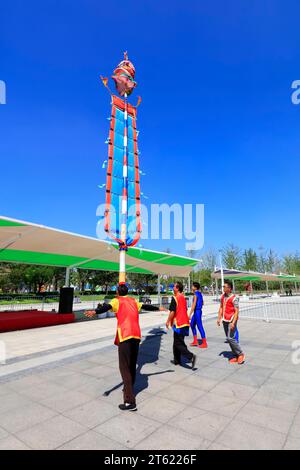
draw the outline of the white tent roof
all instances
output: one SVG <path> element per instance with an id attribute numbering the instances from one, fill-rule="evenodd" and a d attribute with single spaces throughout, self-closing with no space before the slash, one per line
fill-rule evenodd
<path id="1" fill-rule="evenodd" d="M 0 216 L 0 262 L 10 262 L 68 267 L 96 270 L 119 271 L 119 257 L 118 248 L 116 244 L 94 238 L 68 232 L 28 222 Z M 128 249 L 126 258 L 127 272 L 163 274 L 182 277 L 187 277 L 193 268 L 198 263 L 196 259 L 132 247 Z"/>

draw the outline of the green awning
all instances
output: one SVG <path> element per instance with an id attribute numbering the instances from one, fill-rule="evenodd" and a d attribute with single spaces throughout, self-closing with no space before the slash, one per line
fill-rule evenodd
<path id="1" fill-rule="evenodd" d="M 223 268 L 223 275 L 225 279 L 236 280 L 250 281 L 273 282 L 295 282 L 300 283 L 300 276 L 296 276 L 284 274 L 265 273 L 261 273 L 249 271 L 245 271 Z M 222 279 L 222 274 L 220 268 L 211 275 L 213 279 Z"/>
<path id="2" fill-rule="evenodd" d="M 0 262 L 8 262 L 78 268 L 96 270 L 119 271 L 119 257 L 118 248 L 116 244 L 94 238 L 71 233 L 47 227 L 0 216 Z M 156 252 L 142 248 L 133 247 L 128 250 L 126 258 L 127 264 L 127 272 L 151 274 L 164 274 L 181 277 L 187 277 L 199 260 L 167 253 Z"/>

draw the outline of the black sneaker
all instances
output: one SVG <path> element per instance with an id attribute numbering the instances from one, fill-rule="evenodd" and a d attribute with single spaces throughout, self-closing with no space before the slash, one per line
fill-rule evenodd
<path id="1" fill-rule="evenodd" d="M 126 403 L 125 404 L 121 404 L 119 405 L 119 409 L 123 411 L 137 411 L 137 407 L 136 404 L 132 404 Z"/>
<path id="2" fill-rule="evenodd" d="M 180 364 L 178 361 L 172 360 L 169 362 L 174 365 L 175 365 L 175 366 Z"/>
<path id="3" fill-rule="evenodd" d="M 192 367 L 193 370 L 194 368 L 196 363 L 197 357 L 194 353 L 191 363 Z"/>

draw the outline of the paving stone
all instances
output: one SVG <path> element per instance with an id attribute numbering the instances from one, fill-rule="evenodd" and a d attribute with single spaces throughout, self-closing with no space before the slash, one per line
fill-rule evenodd
<path id="1" fill-rule="evenodd" d="M 65 395 L 68 392 L 65 388 L 52 382 L 44 382 L 38 385 L 29 387 L 24 389 L 25 390 L 20 390 L 20 394 L 25 397 L 33 401 L 39 401 L 39 402 L 43 401 L 49 397 Z"/>
<path id="2" fill-rule="evenodd" d="M 180 420 L 176 417 L 170 420 L 168 424 L 172 425 L 178 429 L 184 430 L 191 429 L 195 435 L 211 441 L 213 441 L 229 422 L 230 418 L 224 416 L 199 409 L 195 407 L 187 407 L 180 415 Z"/>
<path id="3" fill-rule="evenodd" d="M 10 390 L 13 390 L 18 393 L 23 391 L 26 389 L 40 385 L 45 383 L 45 380 L 36 374 L 34 375 L 32 374 L 18 379 L 12 380 L 9 383 L 8 381 L 7 388 L 8 386 Z"/>
<path id="4" fill-rule="evenodd" d="M 160 376 L 152 376 L 148 377 L 137 377 L 137 379 L 135 385 L 135 390 L 143 390 L 147 391 L 152 394 L 155 394 L 162 390 L 167 388 L 170 387 L 170 382 L 164 381 L 160 379 Z"/>
<path id="5" fill-rule="evenodd" d="M 250 402 L 237 414 L 236 419 L 241 419 L 242 421 L 257 425 L 282 433 L 288 433 L 290 427 L 294 418 L 294 414 L 286 411 L 265 406 L 258 405 Z"/>
<path id="6" fill-rule="evenodd" d="M 89 396 L 77 391 L 65 391 L 64 393 L 50 397 L 44 400 L 41 400 L 41 404 L 54 410 L 61 413 L 76 407 L 84 403 L 91 401 L 90 395 Z"/>
<path id="7" fill-rule="evenodd" d="M 58 450 L 128 450 L 128 448 L 111 439 L 104 436 L 91 430 L 86 433 L 76 438 L 71 440 L 67 443 L 58 448 Z"/>
<path id="8" fill-rule="evenodd" d="M 197 388 L 197 389 L 205 391 L 208 391 L 214 388 L 218 383 L 218 381 L 206 377 L 200 376 L 196 373 L 185 379 L 184 380 L 184 385 L 191 387 Z"/>
<path id="9" fill-rule="evenodd" d="M 208 448 L 208 450 L 232 450 L 231 448 L 226 446 L 222 444 L 219 444 L 215 442 L 213 442 Z"/>
<path id="10" fill-rule="evenodd" d="M 12 435 L 10 435 L 3 439 L 0 439 L 0 450 L 31 450 L 30 447 L 27 446 L 21 441 Z"/>
<path id="11" fill-rule="evenodd" d="M 300 373 L 299 368 L 296 368 L 295 371 L 287 370 L 279 370 L 275 371 L 272 375 L 272 378 L 275 379 L 293 383 L 300 384 Z"/>
<path id="12" fill-rule="evenodd" d="M 287 440 L 284 447 L 284 450 L 300 450 L 300 438 L 295 438 L 290 436 Z"/>
<path id="13" fill-rule="evenodd" d="M 117 416 L 107 421 L 103 424 L 94 428 L 94 431 L 98 432 L 111 439 L 115 440 L 124 446 L 131 448 L 135 447 L 137 444 L 155 431 L 161 426 L 158 422 L 151 420 L 140 415 L 136 412 L 123 412 L 123 414 Z"/>
<path id="14" fill-rule="evenodd" d="M 300 422 L 298 421 L 295 422 L 294 421 L 289 431 L 290 436 L 296 438 L 300 439 Z"/>
<path id="15" fill-rule="evenodd" d="M 138 411 L 140 415 L 153 419 L 162 423 L 165 423 L 185 409 L 186 405 L 181 403 L 176 402 L 165 398 L 159 397 L 154 396 L 145 400 L 140 404 L 139 403 Z"/>
<path id="16" fill-rule="evenodd" d="M 216 384 L 211 390 L 212 392 L 222 396 L 234 397 L 244 401 L 248 401 L 257 391 L 257 388 L 250 386 L 232 382 L 226 380 Z"/>
<path id="17" fill-rule="evenodd" d="M 278 408 L 290 412 L 296 412 L 300 405 L 300 396 L 294 395 L 286 391 L 281 391 L 277 386 L 277 381 L 275 382 L 266 382 L 255 394 L 251 399 L 251 403 L 253 403 L 264 406 L 268 406 L 274 408 Z"/>
<path id="18" fill-rule="evenodd" d="M 213 412 L 224 416 L 233 417 L 247 402 L 240 399 L 234 396 L 228 396 L 224 395 L 222 396 L 216 393 L 212 392 L 208 392 L 203 395 L 197 400 L 191 404 L 191 407 L 195 407 L 204 410 Z"/>
<path id="19" fill-rule="evenodd" d="M 87 428 L 61 415 L 51 419 L 20 432 L 16 433 L 16 437 L 33 449 L 38 450 L 50 450 L 55 449 L 61 446 L 65 443 L 83 434 L 87 431 Z"/>
<path id="20" fill-rule="evenodd" d="M 87 374 L 91 376 L 99 378 L 103 378 L 109 376 L 113 376 L 120 377 L 120 375 L 118 371 L 110 367 L 104 365 L 100 365 L 100 366 L 91 367 L 91 368 L 85 370 L 85 374 Z"/>
<path id="21" fill-rule="evenodd" d="M 200 397 L 204 393 L 203 390 L 196 389 L 195 387 L 190 387 L 185 385 L 179 384 L 172 384 L 170 387 L 162 390 L 157 394 L 157 396 L 165 398 L 182 403 L 186 405 Z"/>
<path id="22" fill-rule="evenodd" d="M 92 383 L 95 381 L 96 377 L 81 373 L 81 371 L 77 371 L 79 372 L 69 375 L 65 377 L 58 377 L 52 381 L 68 390 L 77 390 L 90 383 Z"/>
<path id="23" fill-rule="evenodd" d="M 95 361 L 91 361 L 88 359 L 84 359 L 86 360 L 81 360 L 72 362 L 67 365 L 67 369 L 69 369 L 73 372 L 83 372 L 88 369 L 94 367 L 95 367 Z"/>
<path id="24" fill-rule="evenodd" d="M 20 431 L 51 418 L 57 414 L 48 408 L 44 407 L 37 403 L 32 403 L 25 406 L 19 407 L 9 411 L 0 415 L 1 426 L 11 433 L 14 433 Z"/>
<path id="25" fill-rule="evenodd" d="M 147 339 L 141 346 L 136 386 L 138 411 L 133 413 L 123 413 L 117 407 L 122 401 L 122 383 L 118 368 L 117 348 L 113 346 L 93 353 L 88 352 L 73 360 L 61 358 L 61 362 L 31 371 L 11 380 L 3 380 L 0 384 L 0 421 L 3 414 L 7 430 L 0 426 L 0 448 L 83 449 L 169 449 L 192 449 L 295 448 L 299 448 L 300 406 L 300 369 L 291 362 L 291 342 L 300 336 L 300 324 L 282 324 L 279 336 L 278 325 L 260 323 L 259 333 L 256 321 L 243 319 L 240 328 L 241 341 L 246 353 L 246 362 L 243 366 L 233 365 L 218 354 L 223 351 L 230 351 L 221 332 L 216 330 L 215 321 L 206 323 L 209 347 L 205 350 L 191 348 L 197 356 L 196 370 L 172 365 L 172 334 L 161 336 L 160 352 L 153 351 L 153 343 Z M 49 348 L 65 346 L 66 339 L 62 336 L 58 342 L 57 331 L 49 328 L 47 337 L 44 331 L 35 331 L 33 336 L 18 346 L 17 354 L 29 353 L 31 349 L 38 358 L 37 342 L 43 333 Z M 76 332 L 71 339 L 77 347 L 81 341 L 90 341 L 90 333 L 79 333 L 85 325 L 76 325 Z M 59 331 L 67 331 L 69 326 L 64 325 Z M 111 389 L 108 397 L 102 394 Z M 29 333 L 23 332 L 24 338 Z"/>
<path id="26" fill-rule="evenodd" d="M 8 432 L 4 429 L 1 427 L 0 428 L 0 440 L 6 437 L 7 435 L 8 437 Z"/>
<path id="27" fill-rule="evenodd" d="M 1 383 L 3 384 L 0 384 L 0 397 L 4 396 L 5 395 L 11 394 L 12 390 L 9 386 L 10 385 L 5 384 Z"/>
<path id="28" fill-rule="evenodd" d="M 134 448 L 138 450 L 153 450 L 151 449 L 160 450 L 165 450 L 184 449 L 186 450 L 207 449 L 211 442 L 198 436 L 194 434 L 190 434 L 184 431 L 179 432 L 174 426 L 164 425 L 157 430 L 149 436 L 137 444 Z"/>
<path id="29" fill-rule="evenodd" d="M 234 364 L 231 369 L 226 367 L 223 369 L 218 368 L 214 367 L 207 367 L 197 373 L 199 376 L 208 378 L 219 381 L 229 377 L 235 372 L 234 368 Z"/>
<path id="30" fill-rule="evenodd" d="M 13 410 L 22 406 L 26 407 L 28 404 L 32 403 L 30 399 L 28 398 L 23 396 L 13 391 L 9 394 L 5 395 L 1 397 L 0 404 L 0 414 Z"/>
<path id="31" fill-rule="evenodd" d="M 111 418 L 119 414 L 120 410 L 115 406 L 106 403 L 100 400 L 93 400 L 83 404 L 64 412 L 63 415 L 89 428 L 93 428 L 101 424 Z"/>
<path id="32" fill-rule="evenodd" d="M 230 376 L 229 381 L 241 384 L 250 386 L 251 387 L 259 387 L 263 385 L 267 380 L 269 375 L 272 373 L 272 369 L 264 369 L 264 371 L 268 370 L 268 374 L 267 376 L 265 372 L 261 373 L 259 370 L 255 371 L 250 369 L 244 369 L 244 368 L 239 370 Z"/>
<path id="33" fill-rule="evenodd" d="M 88 381 L 81 385 L 76 388 L 77 391 L 86 395 L 93 399 L 100 397 L 104 393 L 107 388 L 106 380 L 93 377 L 90 377 Z"/>
<path id="34" fill-rule="evenodd" d="M 260 450 L 277 450 L 282 449 L 287 435 L 280 433 L 258 426 L 244 422 L 237 416 L 224 431 L 219 435 L 214 443 L 224 445 L 234 450 L 251 450 L 255 449 Z"/>

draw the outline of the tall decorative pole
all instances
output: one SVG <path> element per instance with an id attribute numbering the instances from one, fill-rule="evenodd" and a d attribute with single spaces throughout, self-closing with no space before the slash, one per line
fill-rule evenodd
<path id="1" fill-rule="evenodd" d="M 140 239 L 141 228 L 140 207 L 140 187 L 139 154 L 137 146 L 137 135 L 136 122 L 137 108 L 140 103 L 140 97 L 136 106 L 132 106 L 128 101 L 128 97 L 136 86 L 135 78 L 135 68 L 128 58 L 126 51 L 123 59 L 114 71 L 113 77 L 120 98 L 112 94 L 108 86 L 108 78 L 101 77 L 103 83 L 110 93 L 112 100 L 112 110 L 110 120 L 110 132 L 107 142 L 109 147 L 106 186 L 105 230 L 110 237 L 118 243 L 120 256 L 119 277 L 119 283 L 126 283 L 126 252 L 130 246 L 134 246 Z"/>

